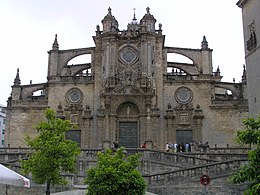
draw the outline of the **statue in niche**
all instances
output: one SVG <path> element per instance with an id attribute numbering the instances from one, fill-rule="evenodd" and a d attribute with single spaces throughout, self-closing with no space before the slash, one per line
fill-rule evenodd
<path id="1" fill-rule="evenodd" d="M 130 116 L 130 113 L 131 109 L 129 105 L 127 105 L 126 110 L 126 115 L 129 116 Z"/>
<path id="2" fill-rule="evenodd" d="M 70 118 L 71 122 L 71 123 L 76 124 L 78 123 L 77 115 L 75 114 L 71 114 Z"/>
<path id="3" fill-rule="evenodd" d="M 147 116 L 150 116 L 151 110 L 149 106 L 148 105 L 146 112 L 147 112 Z"/>

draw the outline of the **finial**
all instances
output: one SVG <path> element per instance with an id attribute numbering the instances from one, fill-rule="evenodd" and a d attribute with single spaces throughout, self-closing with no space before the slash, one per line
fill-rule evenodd
<path id="1" fill-rule="evenodd" d="M 201 49 L 206 50 L 208 49 L 208 43 L 206 39 L 206 38 L 205 34 L 203 37 L 203 41 L 201 43 Z"/>
<path id="2" fill-rule="evenodd" d="M 147 14 L 150 14 L 150 8 L 148 7 L 146 8 Z"/>
<path id="3" fill-rule="evenodd" d="M 218 64 L 217 71 L 218 72 L 220 72 L 220 69 Z"/>
<path id="4" fill-rule="evenodd" d="M 59 45 L 57 39 L 57 34 L 55 34 L 55 38 L 52 48 L 54 50 L 59 50 Z"/>
<path id="5" fill-rule="evenodd" d="M 111 10 L 112 10 L 109 6 L 108 10 L 108 14 L 111 15 L 112 15 Z"/>
<path id="6" fill-rule="evenodd" d="M 16 76 L 14 80 L 14 84 L 15 86 L 19 86 L 21 84 L 19 74 L 19 68 L 17 68 L 17 72 Z"/>
<path id="7" fill-rule="evenodd" d="M 243 64 L 243 70 L 242 79 L 242 83 L 246 83 L 247 81 L 247 76 L 245 64 Z"/>
<path id="8" fill-rule="evenodd" d="M 158 34 L 161 35 L 162 35 L 162 25 L 163 24 L 159 23 L 159 27 Z"/>
<path id="9" fill-rule="evenodd" d="M 96 25 L 96 34 L 97 36 L 101 34 L 100 27 L 99 25 Z"/>
<path id="10" fill-rule="evenodd" d="M 219 64 L 218 66 L 215 73 L 213 74 L 218 77 L 219 75 L 220 77 L 220 71 Z"/>

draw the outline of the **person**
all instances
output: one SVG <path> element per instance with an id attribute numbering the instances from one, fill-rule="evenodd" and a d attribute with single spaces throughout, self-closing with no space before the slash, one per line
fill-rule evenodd
<path id="1" fill-rule="evenodd" d="M 189 152 L 189 147 L 190 147 L 189 143 L 186 143 L 185 146 L 185 152 Z"/>
<path id="2" fill-rule="evenodd" d="M 181 143 L 179 147 L 180 149 L 181 154 L 182 153 L 184 149 L 183 143 Z"/>
<path id="3" fill-rule="evenodd" d="M 180 150 L 180 144 L 177 143 L 177 151 L 179 154 Z"/>
<path id="4" fill-rule="evenodd" d="M 146 148 L 146 142 L 144 142 L 141 147 L 142 148 Z"/>
<path id="5" fill-rule="evenodd" d="M 169 144 L 167 142 L 165 148 L 166 152 L 169 152 Z"/>
<path id="6" fill-rule="evenodd" d="M 182 143 L 182 152 L 185 152 L 185 146 L 183 142 Z"/>
<path id="7" fill-rule="evenodd" d="M 176 143 L 173 145 L 174 149 L 174 153 L 177 153 L 178 149 L 178 144 Z"/>

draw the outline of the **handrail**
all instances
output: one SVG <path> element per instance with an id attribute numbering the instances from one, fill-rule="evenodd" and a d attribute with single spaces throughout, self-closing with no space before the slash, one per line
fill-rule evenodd
<path id="1" fill-rule="evenodd" d="M 164 173 L 150 174 L 143 175 L 143 176 L 147 181 L 149 186 L 150 185 L 158 185 L 167 183 L 171 182 L 175 183 L 186 180 L 191 180 L 195 178 L 196 177 L 199 181 L 199 177 L 203 174 L 208 174 L 213 180 L 215 177 L 226 176 L 236 170 L 238 170 L 241 165 L 246 163 L 249 160 L 245 159 L 235 159 L 237 160 L 232 160 L 221 162 L 214 163 L 206 165 L 196 166 L 190 168 L 186 168 L 178 170 L 165 172 Z"/>

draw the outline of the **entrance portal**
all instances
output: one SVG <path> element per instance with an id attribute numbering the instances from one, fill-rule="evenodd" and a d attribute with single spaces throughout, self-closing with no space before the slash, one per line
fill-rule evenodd
<path id="1" fill-rule="evenodd" d="M 182 144 L 191 143 L 193 139 L 192 133 L 192 130 L 177 130 L 176 133 L 176 140 L 178 144 L 184 143 Z"/>
<path id="2" fill-rule="evenodd" d="M 137 122 L 119 122 L 119 145 L 128 148 L 138 148 L 139 144 L 138 143 L 138 126 Z"/>

